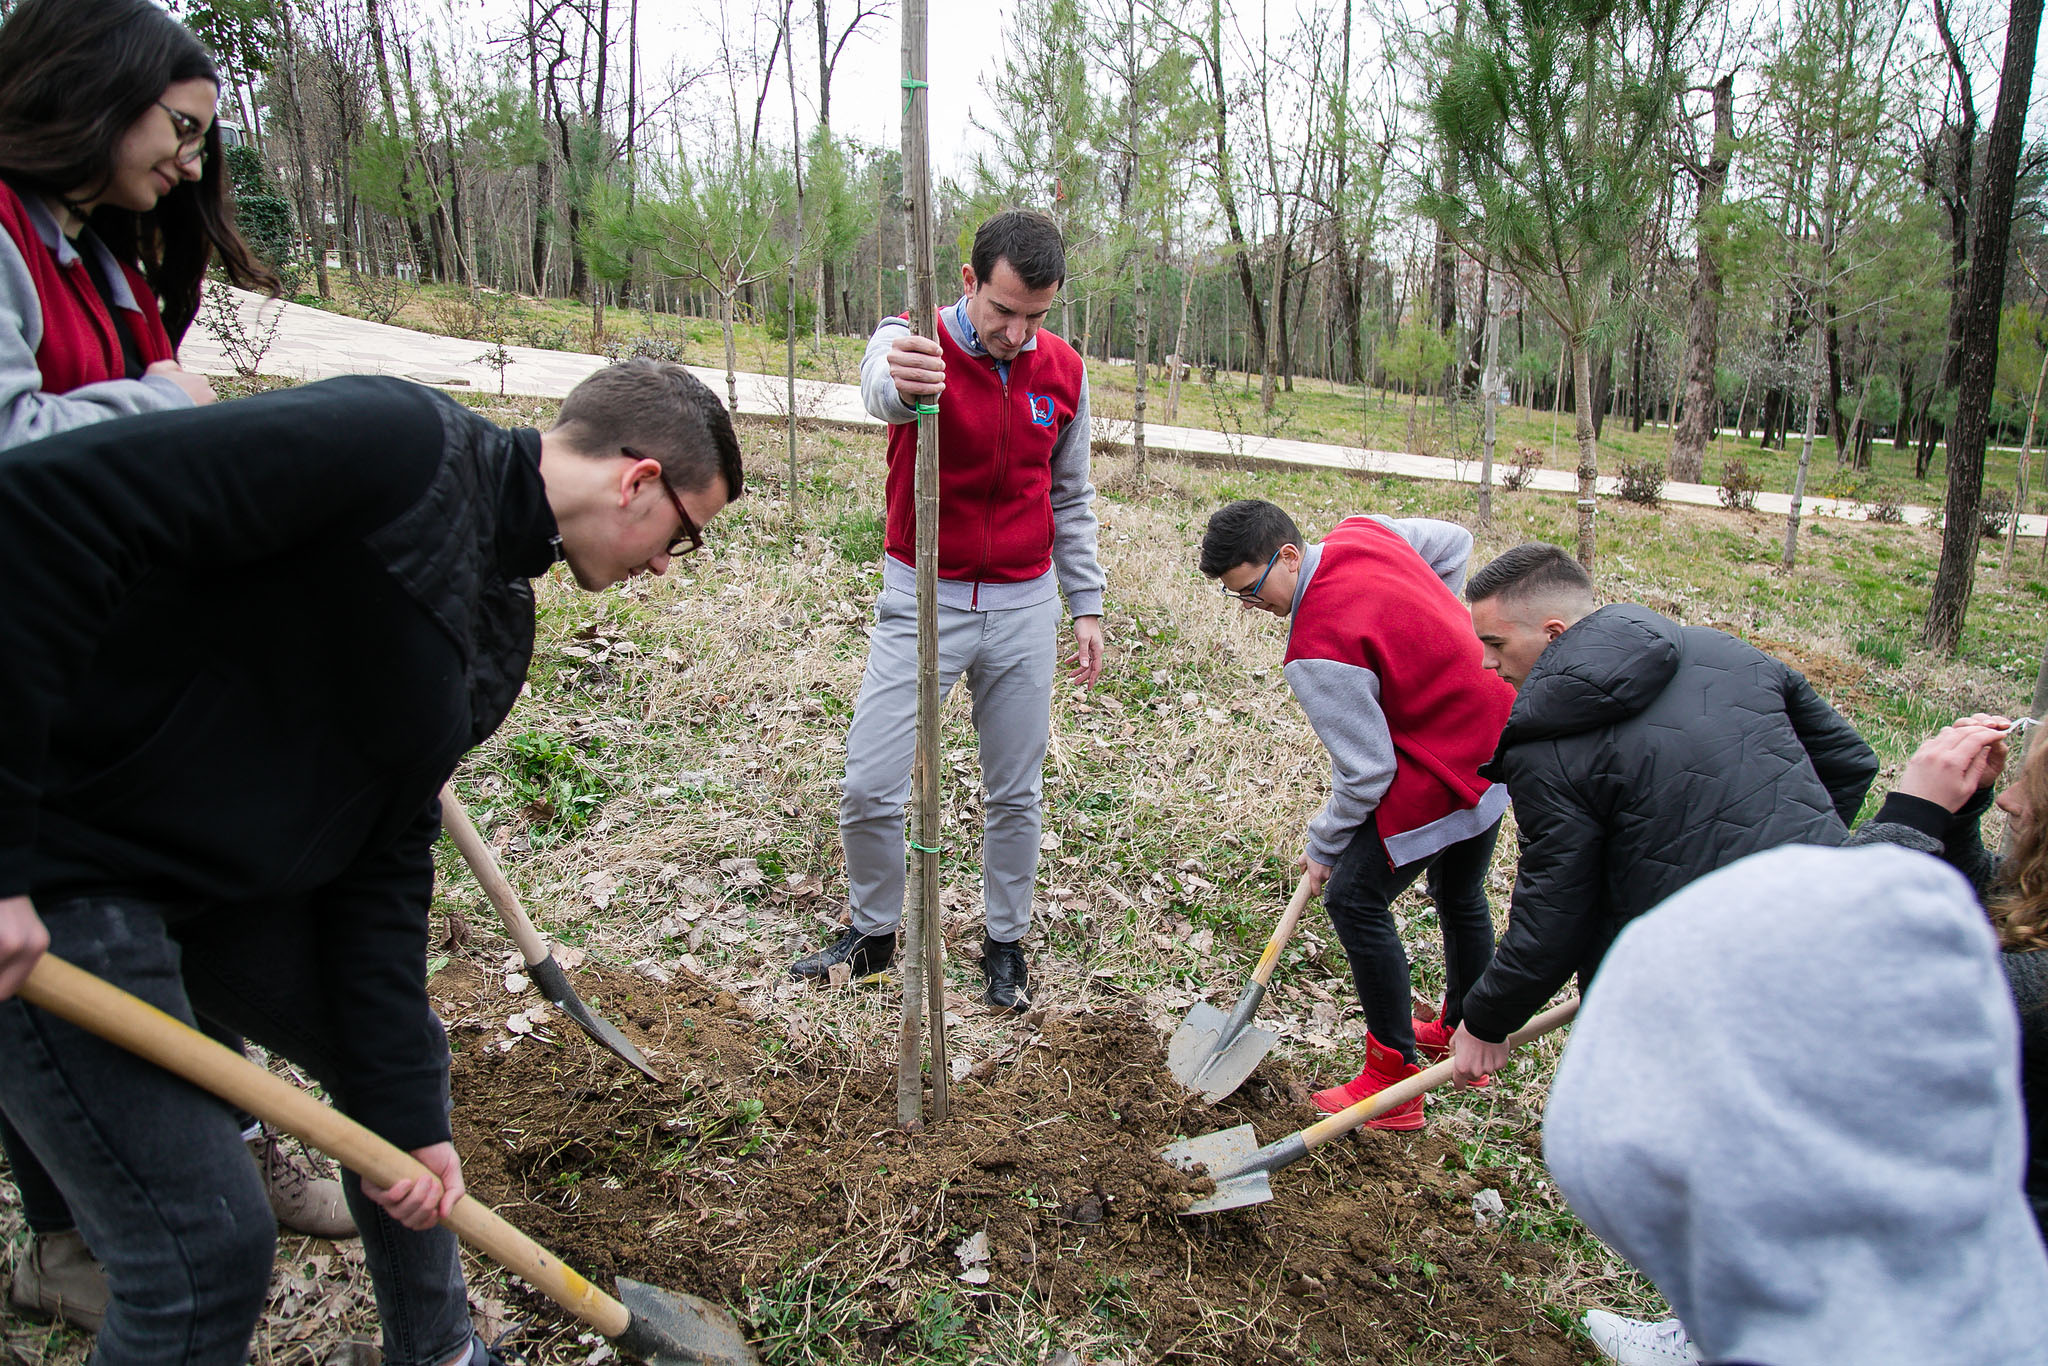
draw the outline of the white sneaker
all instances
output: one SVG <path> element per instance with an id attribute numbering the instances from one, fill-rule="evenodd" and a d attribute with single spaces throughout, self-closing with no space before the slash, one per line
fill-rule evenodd
<path id="1" fill-rule="evenodd" d="M 1604 1311 L 1590 1310 L 1582 1318 L 1587 1333 L 1600 1352 L 1619 1366 L 1694 1366 L 1702 1361 L 1680 1321 L 1674 1318 L 1655 1323 L 1635 1320 Z"/>

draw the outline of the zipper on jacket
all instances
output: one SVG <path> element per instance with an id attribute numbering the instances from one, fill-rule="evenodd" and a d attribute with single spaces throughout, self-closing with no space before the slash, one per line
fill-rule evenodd
<path id="1" fill-rule="evenodd" d="M 992 556 L 993 519 L 997 498 L 1004 485 L 1007 463 L 1007 451 L 1010 411 L 1010 380 L 997 370 L 1003 394 L 999 409 L 996 453 L 984 508 L 982 559 L 977 571 L 972 600 L 978 604 L 979 582 L 984 581 Z M 991 368 L 995 369 L 995 362 L 991 356 Z"/>

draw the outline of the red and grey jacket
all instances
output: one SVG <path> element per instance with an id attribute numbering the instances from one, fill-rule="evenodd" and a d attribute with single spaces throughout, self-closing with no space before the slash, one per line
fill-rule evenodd
<path id="1" fill-rule="evenodd" d="M 1457 592 L 1465 578 L 1473 538 L 1462 526 L 1433 520 L 1352 517 L 1340 522 L 1320 543 L 1305 550 L 1292 612 L 1283 674 L 1332 759 L 1332 796 L 1310 825 L 1307 852 L 1318 862 L 1334 864 L 1358 828 L 1373 815 L 1393 866 L 1404 866 L 1485 830 L 1508 806 L 1508 790 L 1479 776 L 1478 769 L 1491 758 L 1516 697 L 1512 687 L 1482 666 L 1482 651 Z"/>
<path id="2" fill-rule="evenodd" d="M 190 406 L 191 400 L 173 381 L 162 377 L 127 378 L 120 328 L 126 331 L 144 365 L 175 357 L 151 288 L 133 264 L 120 262 L 94 237 L 82 238 L 83 254 L 61 235 L 54 217 L 42 203 L 0 182 L 0 339 L 0 449 L 110 418 Z M 93 281 L 92 271 L 105 272 L 116 307 L 110 311 Z"/>
<path id="3" fill-rule="evenodd" d="M 1089 474 L 1090 430 L 1085 367 L 1071 345 L 1044 329 L 1005 367 L 980 347 L 961 301 L 939 311 L 938 333 L 946 364 L 946 390 L 940 412 L 939 598 L 943 604 L 977 611 L 1031 606 L 1063 590 L 1072 616 L 1100 615 L 1104 578 L 1096 556 L 1097 529 Z M 886 319 L 871 337 L 862 365 L 862 394 L 869 412 L 889 424 L 884 585 L 914 591 L 916 413 L 896 390 L 887 368 L 888 349 L 909 329 L 905 317 Z"/>

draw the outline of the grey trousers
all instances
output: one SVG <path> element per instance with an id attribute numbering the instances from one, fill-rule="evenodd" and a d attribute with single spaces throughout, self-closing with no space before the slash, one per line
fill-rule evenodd
<path id="1" fill-rule="evenodd" d="M 1040 837 L 1043 765 L 1048 741 L 1050 704 L 1063 605 L 1057 596 L 1030 607 L 993 611 L 937 607 L 941 696 L 964 676 L 969 687 L 984 789 L 983 894 L 988 937 L 1012 943 L 1028 932 Z M 894 932 L 901 920 L 905 890 L 905 818 L 915 746 L 917 646 L 916 601 L 912 595 L 886 588 L 879 595 L 864 678 L 846 743 L 847 765 L 839 814 L 854 927 L 865 934 Z"/>

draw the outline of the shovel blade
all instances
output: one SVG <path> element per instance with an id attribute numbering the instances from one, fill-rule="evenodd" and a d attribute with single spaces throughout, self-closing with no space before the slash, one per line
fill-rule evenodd
<path id="1" fill-rule="evenodd" d="M 566 975 L 550 953 L 539 963 L 527 965 L 527 973 L 546 998 L 571 1018 L 591 1037 L 657 1083 L 664 1080 L 635 1046 L 614 1026 L 597 1015 L 582 1001 L 568 981 Z"/>
<path id="2" fill-rule="evenodd" d="M 622 1276 L 617 1282 L 618 1297 L 632 1315 L 627 1330 L 613 1340 L 620 1350 L 655 1366 L 759 1366 L 760 1360 L 728 1313 L 709 1302 L 687 1294 L 665 1291 Z"/>
<path id="3" fill-rule="evenodd" d="M 1216 1182 L 1213 1193 L 1199 1198 L 1183 1214 L 1209 1213 L 1269 1201 L 1273 1198 L 1268 1173 L 1263 1169 L 1233 1174 L 1260 1149 L 1252 1125 L 1240 1125 L 1233 1128 L 1178 1141 L 1161 1152 L 1160 1157 L 1171 1166 L 1194 1174 L 1198 1169 Z"/>
<path id="4" fill-rule="evenodd" d="M 1200 1094 L 1207 1103 L 1215 1104 L 1236 1090 L 1277 1042 L 1278 1033 L 1249 1024 L 1228 1040 L 1222 1037 L 1229 1018 L 1223 1012 L 1205 1002 L 1197 1002 L 1169 1042 L 1168 1063 L 1171 1074 L 1185 1089 Z"/>

